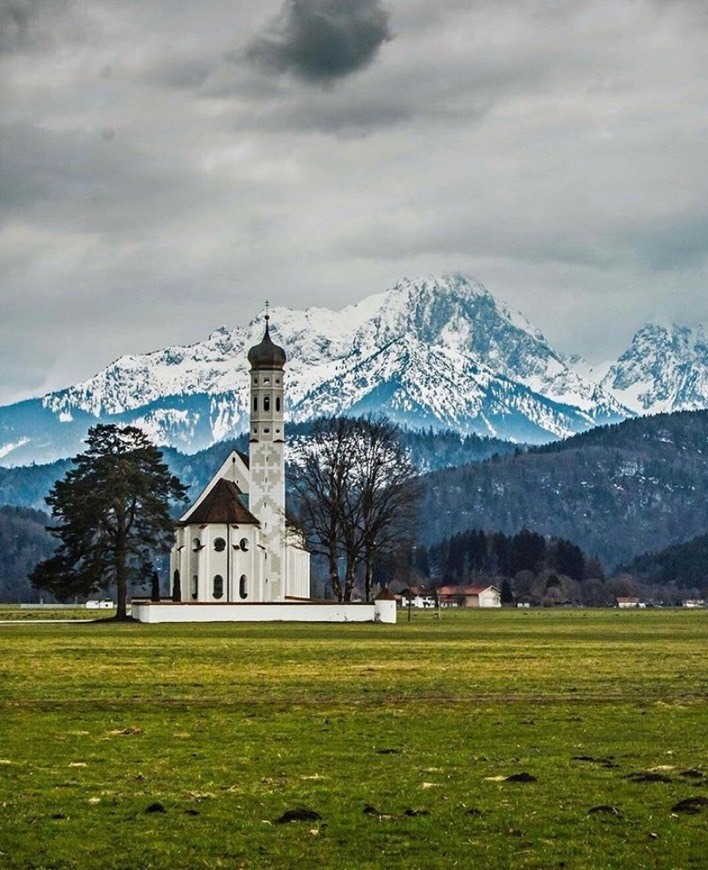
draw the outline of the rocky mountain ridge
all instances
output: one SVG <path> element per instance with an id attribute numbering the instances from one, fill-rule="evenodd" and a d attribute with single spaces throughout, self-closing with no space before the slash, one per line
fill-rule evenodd
<path id="1" fill-rule="evenodd" d="M 620 359 L 599 384 L 583 371 L 582 364 L 555 351 L 526 318 L 495 298 L 481 283 L 452 275 L 400 281 L 395 287 L 338 311 L 321 308 L 296 310 L 278 306 L 271 313 L 272 336 L 287 350 L 287 409 L 289 421 L 304 422 L 320 414 L 382 412 L 407 428 L 447 428 L 520 442 L 541 443 L 654 409 L 651 402 L 632 406 L 634 382 L 651 377 L 638 364 L 650 356 L 640 348 L 637 356 Z M 0 460 L 9 465 L 51 460 L 77 452 L 87 428 L 98 421 L 141 426 L 157 443 L 192 452 L 247 429 L 248 381 L 247 349 L 262 338 L 263 322 L 259 317 L 245 327 L 218 328 L 202 343 L 121 357 L 89 380 L 43 397 L 0 408 Z M 673 394 L 677 401 L 708 401 L 707 366 Z M 671 363 L 683 365 L 677 352 Z M 653 373 L 669 380 L 671 372 Z"/>
<path id="2" fill-rule="evenodd" d="M 668 327 L 648 323 L 636 333 L 629 347 L 609 369 L 599 382 L 602 389 L 614 396 L 618 401 L 637 414 L 659 413 L 683 410 L 699 410 L 708 407 L 708 325 L 699 325 L 694 330 L 674 324 Z"/>

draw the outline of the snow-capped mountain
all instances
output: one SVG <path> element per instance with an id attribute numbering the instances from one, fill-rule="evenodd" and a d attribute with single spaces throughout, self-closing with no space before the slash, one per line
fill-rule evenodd
<path id="1" fill-rule="evenodd" d="M 314 307 L 301 311 L 280 307 L 271 311 L 271 335 L 288 352 L 287 395 L 289 420 L 302 421 L 326 413 L 383 412 L 404 425 L 452 428 L 519 441 L 543 442 L 628 416 L 628 410 L 602 387 L 581 375 L 524 317 L 494 298 L 483 285 L 457 275 L 414 280 L 404 279 L 393 288 L 338 311 Z M 8 464 L 48 460 L 77 452 L 87 428 L 99 421 L 139 425 L 158 442 L 191 452 L 246 429 L 248 420 L 248 348 L 262 338 L 263 322 L 258 318 L 245 327 L 219 328 L 202 343 L 122 357 L 87 381 L 43 397 L 0 408 L 0 454 Z"/>
<path id="2" fill-rule="evenodd" d="M 650 323 L 636 333 L 629 347 L 609 369 L 600 382 L 601 387 L 619 402 L 638 414 L 643 414 L 703 409 L 708 407 L 708 325 L 700 325 L 693 330 L 673 324 L 669 328 Z"/>

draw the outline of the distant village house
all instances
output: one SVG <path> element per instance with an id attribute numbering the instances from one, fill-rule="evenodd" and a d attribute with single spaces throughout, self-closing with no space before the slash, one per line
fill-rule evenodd
<path id="1" fill-rule="evenodd" d="M 436 607 L 491 608 L 501 607 L 501 591 L 496 585 L 486 585 L 456 586 L 448 585 L 432 589 L 424 586 L 413 586 L 403 590 L 400 597 L 401 605 L 424 609 Z"/>
<path id="2" fill-rule="evenodd" d="M 455 606 L 467 608 L 501 608 L 501 591 L 496 585 L 468 585 L 466 586 L 443 586 L 438 588 L 437 592 L 441 606 Z"/>

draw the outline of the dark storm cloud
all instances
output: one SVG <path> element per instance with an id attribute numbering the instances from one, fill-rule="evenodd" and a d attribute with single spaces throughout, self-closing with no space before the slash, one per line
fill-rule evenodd
<path id="1" fill-rule="evenodd" d="M 51 26 L 47 18 L 60 14 L 64 11 L 66 4 L 63 0 L 0 0 L 0 54 L 6 54 L 33 49 L 45 43 L 50 36 Z"/>
<path id="2" fill-rule="evenodd" d="M 21 50 L 30 44 L 30 22 L 37 9 L 37 4 L 28 0 L 4 0 L 0 5 L 0 52 L 6 53 Z"/>
<path id="3" fill-rule="evenodd" d="M 304 80 L 315 83 L 327 83 L 342 78 L 370 64 L 382 45 L 392 38 L 389 26 L 389 14 L 379 0 L 289 0 L 283 8 L 280 20 L 270 31 L 256 39 L 248 49 L 247 56 L 264 69 L 278 73 L 288 72 Z"/>

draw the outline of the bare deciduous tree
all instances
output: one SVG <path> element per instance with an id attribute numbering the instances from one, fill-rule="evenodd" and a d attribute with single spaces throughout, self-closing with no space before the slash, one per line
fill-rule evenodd
<path id="1" fill-rule="evenodd" d="M 415 531 L 419 490 L 417 473 L 399 439 L 397 426 L 384 418 L 342 418 L 326 417 L 316 421 L 309 439 L 294 447 L 292 481 L 298 497 L 300 517 L 314 551 L 326 557 L 331 586 L 339 601 L 350 601 L 359 567 L 363 567 L 365 599 L 371 600 L 374 566 L 377 554 L 385 552 L 410 539 Z M 344 564 L 343 583 L 339 570 L 340 559 Z"/>

